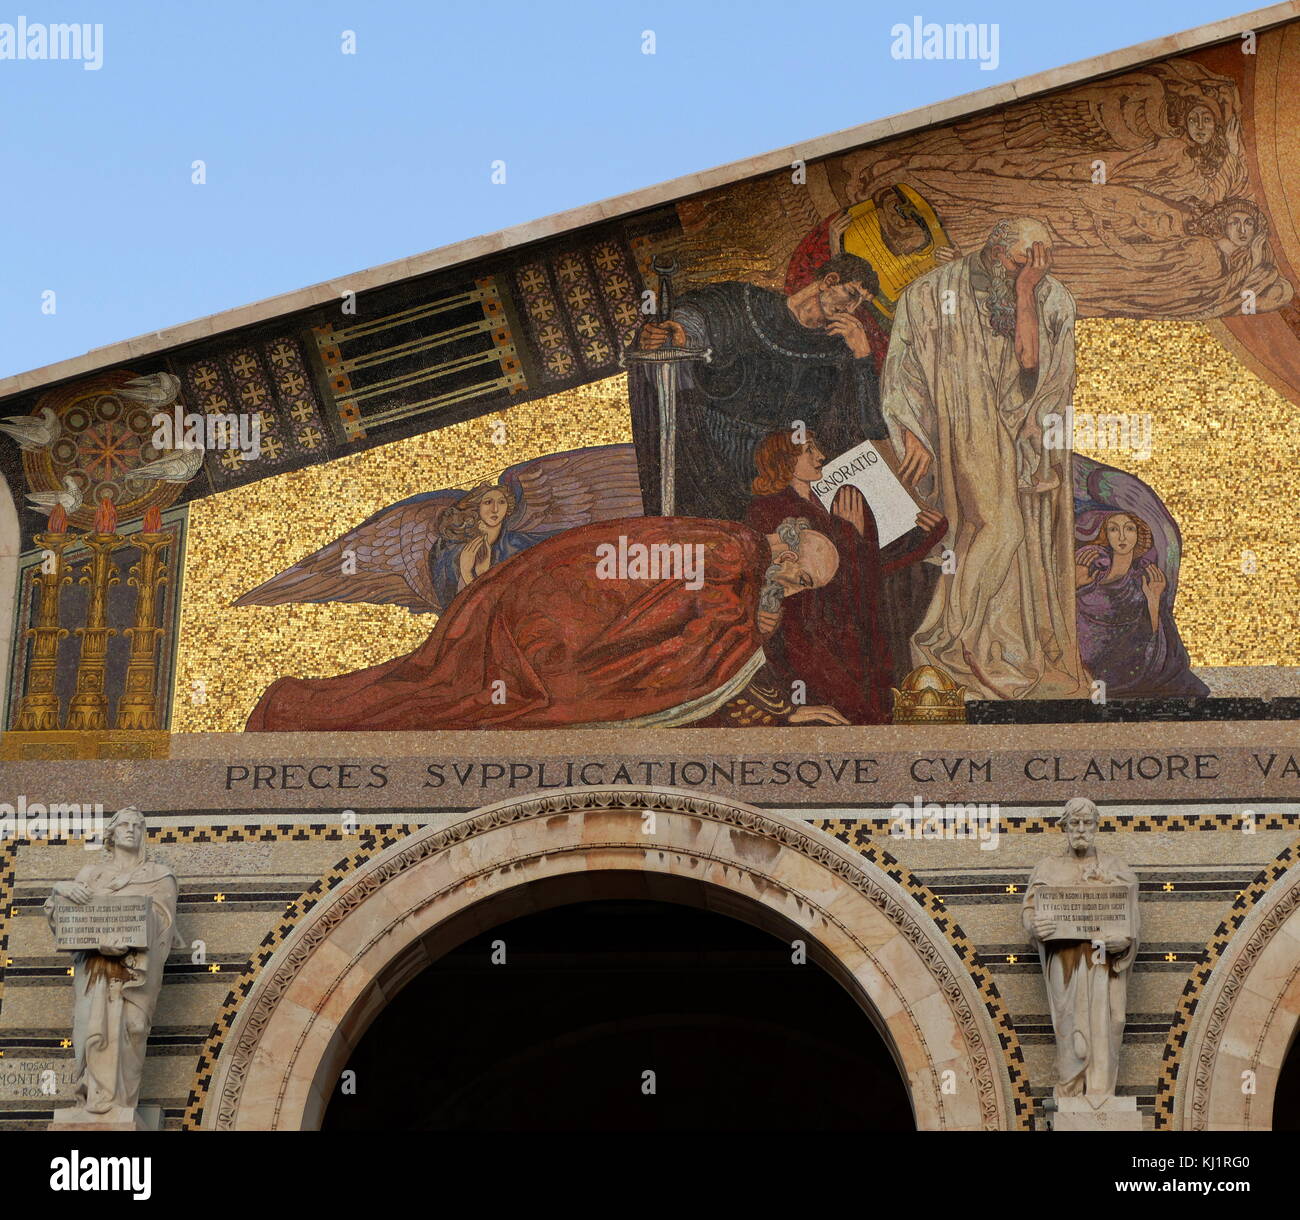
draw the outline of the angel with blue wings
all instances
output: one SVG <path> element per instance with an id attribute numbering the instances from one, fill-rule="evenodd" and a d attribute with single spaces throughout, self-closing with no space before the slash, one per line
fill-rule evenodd
<path id="1" fill-rule="evenodd" d="M 556 533 L 591 522 L 643 515 L 634 445 L 622 444 L 584 448 L 538 458 L 507 468 L 496 483 L 484 483 L 470 490 L 449 489 L 419 494 L 382 509 L 340 537 L 238 598 L 234 606 L 350 601 L 402 605 L 416 613 L 443 613 L 458 593 L 491 568 Z"/>

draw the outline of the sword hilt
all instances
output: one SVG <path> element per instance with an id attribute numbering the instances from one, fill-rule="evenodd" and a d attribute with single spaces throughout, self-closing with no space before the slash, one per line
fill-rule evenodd
<path id="1" fill-rule="evenodd" d="M 711 363 L 713 353 L 711 348 L 703 348 L 667 346 L 655 349 L 626 348 L 620 353 L 619 364 L 624 368 L 629 361 L 638 363 L 655 364 L 694 360 Z"/>
<path id="2" fill-rule="evenodd" d="M 651 269 L 658 276 L 658 292 L 656 304 L 656 317 L 658 322 L 665 322 L 670 318 L 672 303 L 672 278 L 678 270 L 676 260 L 669 255 L 656 254 L 651 260 Z"/>

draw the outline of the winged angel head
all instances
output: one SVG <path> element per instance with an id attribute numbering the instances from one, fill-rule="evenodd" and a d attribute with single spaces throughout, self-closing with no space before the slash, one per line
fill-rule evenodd
<path id="1" fill-rule="evenodd" d="M 459 591 L 490 569 L 551 535 L 590 522 L 642 515 L 642 507 L 634 446 L 623 444 L 579 449 L 539 458 L 507 468 L 496 483 L 422 493 L 382 509 L 346 533 L 234 601 L 235 606 L 352 602 L 401 605 L 416 613 L 443 613 Z"/>

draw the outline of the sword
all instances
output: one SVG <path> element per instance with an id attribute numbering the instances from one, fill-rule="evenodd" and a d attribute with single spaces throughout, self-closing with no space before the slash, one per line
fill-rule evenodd
<path id="1" fill-rule="evenodd" d="M 620 365 L 624 367 L 630 362 L 644 365 L 650 374 L 659 408 L 660 435 L 659 440 L 661 515 L 669 518 L 675 514 L 675 464 L 677 425 L 676 413 L 679 367 L 684 361 L 697 360 L 707 363 L 712 360 L 711 348 L 665 346 L 654 350 L 628 348 L 620 355 Z M 655 255 L 650 266 L 658 277 L 659 287 L 656 304 L 656 321 L 668 322 L 671 310 L 672 285 L 671 280 L 678 267 L 670 256 Z"/>

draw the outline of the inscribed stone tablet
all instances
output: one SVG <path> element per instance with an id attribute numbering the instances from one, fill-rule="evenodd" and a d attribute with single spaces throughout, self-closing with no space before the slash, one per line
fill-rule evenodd
<path id="1" fill-rule="evenodd" d="M 57 898 L 53 906 L 53 923 L 56 946 L 61 951 L 93 950 L 102 945 L 124 945 L 130 948 L 145 948 L 148 944 L 148 915 L 150 900 L 147 896 L 108 896 L 94 898 L 80 905 Z"/>
<path id="2" fill-rule="evenodd" d="M 1044 887 L 1036 892 L 1035 909 L 1038 917 L 1056 922 L 1056 928 L 1051 940 L 1104 940 L 1130 937 L 1131 917 L 1129 891 L 1127 886 L 1081 886 L 1077 887 Z"/>

